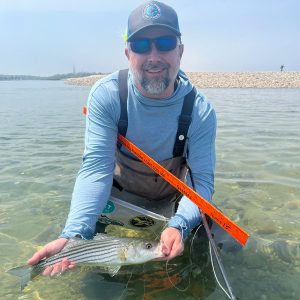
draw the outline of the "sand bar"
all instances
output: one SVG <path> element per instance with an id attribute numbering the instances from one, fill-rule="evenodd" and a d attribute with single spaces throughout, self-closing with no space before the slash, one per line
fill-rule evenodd
<path id="1" fill-rule="evenodd" d="M 300 72 L 289 72 L 286 71 L 282 72 L 187 72 L 187 74 L 193 84 L 200 88 L 300 88 Z M 107 75 L 94 75 L 92 76 L 77 78 L 72 78 L 65 80 L 65 83 L 72 85 L 91 86 L 98 80 Z"/>

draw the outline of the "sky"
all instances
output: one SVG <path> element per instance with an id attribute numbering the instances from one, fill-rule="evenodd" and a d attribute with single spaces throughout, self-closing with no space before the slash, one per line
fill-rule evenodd
<path id="1" fill-rule="evenodd" d="M 133 9 L 145 1 L 138 0 L 0 0 L 0 74 L 27 75 L 45 76 L 61 73 L 79 72 L 110 72 L 127 67 L 128 63 L 124 53 L 124 42 L 122 37 L 126 29 L 128 16 Z M 245 71 L 279 71 L 281 64 L 288 71 L 300 71 L 300 0 L 166 0 L 165 3 L 171 6 L 177 11 L 185 49 L 180 68 L 187 72 L 196 71 L 210 72 Z"/>

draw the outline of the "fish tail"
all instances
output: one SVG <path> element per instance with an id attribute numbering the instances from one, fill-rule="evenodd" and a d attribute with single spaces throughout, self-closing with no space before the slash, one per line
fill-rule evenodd
<path id="1" fill-rule="evenodd" d="M 24 265 L 24 266 L 15 267 L 6 271 L 8 273 L 12 275 L 20 277 L 21 279 L 20 286 L 21 284 L 21 290 L 23 290 L 31 279 L 35 277 L 38 274 L 34 274 L 37 272 L 34 272 L 34 267 L 28 265 Z"/>

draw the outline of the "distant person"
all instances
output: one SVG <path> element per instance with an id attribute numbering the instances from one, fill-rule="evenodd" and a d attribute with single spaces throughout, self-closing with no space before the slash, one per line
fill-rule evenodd
<path id="1" fill-rule="evenodd" d="M 122 116 L 119 92 L 119 71 L 99 80 L 92 88 L 88 99 L 85 144 L 82 164 L 74 188 L 69 215 L 65 227 L 57 240 L 51 242 L 35 254 L 27 262 L 32 265 L 43 258 L 58 252 L 64 247 L 70 237 L 79 237 L 92 240 L 95 230 L 95 225 L 110 196 L 119 193 L 118 187 L 129 197 L 123 198 L 127 201 L 135 200 L 135 204 L 145 207 L 151 207 L 157 212 L 172 216 L 168 223 L 168 227 L 160 234 L 166 261 L 173 258 L 184 251 L 184 241 L 190 233 L 201 221 L 200 213 L 198 207 L 138 160 L 126 149 L 117 145 L 118 130 L 126 133 L 126 137 L 141 149 L 178 177 L 184 179 L 189 166 L 186 183 L 192 187 L 192 181 L 196 191 L 204 198 L 211 202 L 214 188 L 216 118 L 213 107 L 197 89 L 193 87 L 184 72 L 180 70 L 180 63 L 184 49 L 181 38 L 177 15 L 174 9 L 158 1 L 151 1 L 142 4 L 131 12 L 128 21 L 125 54 L 129 63 L 129 72 L 125 79 L 128 92 L 127 103 Z M 55 275 L 75 266 L 68 260 L 45 269 L 44 275 Z"/>
<path id="2" fill-rule="evenodd" d="M 286 66 L 282 65 L 280 67 L 280 71 L 283 72 L 283 71 L 285 67 Z"/>

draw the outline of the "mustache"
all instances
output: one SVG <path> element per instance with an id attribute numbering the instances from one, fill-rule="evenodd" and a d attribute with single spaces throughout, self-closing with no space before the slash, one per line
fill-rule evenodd
<path id="1" fill-rule="evenodd" d="M 159 63 L 144 63 L 142 66 L 142 70 L 144 71 L 148 71 L 154 69 L 154 70 L 159 69 L 165 69 L 169 68 L 169 65 L 161 62 L 157 62 Z"/>

